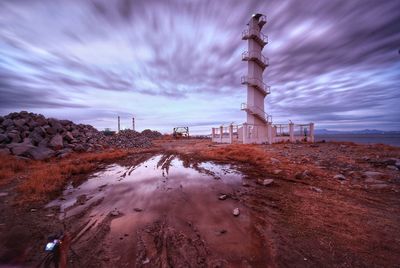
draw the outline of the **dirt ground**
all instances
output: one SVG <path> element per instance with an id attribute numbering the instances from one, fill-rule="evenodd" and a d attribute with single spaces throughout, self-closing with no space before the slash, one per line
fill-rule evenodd
<path id="1" fill-rule="evenodd" d="M 175 141 L 157 141 L 152 152 L 133 154 L 92 175 L 80 186 L 72 187 L 51 203 L 16 205 L 15 200 L 18 196 L 14 189 L 18 181 L 0 187 L 0 266 L 27 267 L 37 266 L 46 255 L 43 249 L 48 235 L 66 230 L 73 238 L 68 260 L 69 267 L 400 267 L 400 171 L 395 167 L 400 155 L 400 149 L 382 145 L 358 145 L 350 143 L 285 144 L 247 146 L 213 144 L 206 140 L 179 140 Z M 241 214 L 235 217 L 232 212 L 236 207 Z"/>

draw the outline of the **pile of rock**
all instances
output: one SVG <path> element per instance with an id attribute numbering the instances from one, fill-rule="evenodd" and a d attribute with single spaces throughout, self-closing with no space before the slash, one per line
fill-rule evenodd
<path id="1" fill-rule="evenodd" d="M 68 120 L 60 120 L 52 118 L 46 118 L 42 115 L 23 111 L 18 113 L 11 113 L 3 117 L 0 115 L 0 154 L 13 154 L 18 156 L 32 158 L 38 160 L 42 160 L 54 156 L 58 156 L 62 157 L 72 152 L 87 152 L 99 150 L 105 147 L 130 148 L 137 147 L 141 148 L 148 147 L 152 145 L 151 139 L 159 138 L 162 134 L 158 132 L 147 129 L 141 132 L 126 130 L 120 131 L 119 133 L 107 136 L 90 125 L 76 124 Z"/>
<path id="2" fill-rule="evenodd" d="M 146 129 L 141 132 L 141 135 L 151 139 L 156 139 L 161 137 L 163 135 L 160 132 L 151 130 L 150 129 Z"/>
<path id="3" fill-rule="evenodd" d="M 68 120 L 59 120 L 52 118 L 46 118 L 42 115 L 24 111 L 17 113 L 11 113 L 3 117 L 0 116 L 0 154 L 13 154 L 19 156 L 27 157 L 39 160 L 48 158 L 54 156 L 62 156 L 74 151 L 80 152 L 87 151 L 92 151 L 102 149 L 105 141 L 103 134 L 90 125 L 76 124 Z"/>
<path id="4" fill-rule="evenodd" d="M 151 140 L 162 136 L 162 134 L 156 131 L 151 130 L 147 129 L 145 131 L 139 132 L 131 130 L 123 130 L 116 134 L 111 136 L 107 136 L 107 144 L 114 147 L 121 148 L 141 148 L 150 147 L 152 144 Z"/>

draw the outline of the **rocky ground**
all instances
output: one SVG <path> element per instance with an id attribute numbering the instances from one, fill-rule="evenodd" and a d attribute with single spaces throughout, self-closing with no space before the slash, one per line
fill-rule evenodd
<path id="1" fill-rule="evenodd" d="M 400 149 L 383 145 L 357 145 L 350 143 L 283 144 L 255 146 L 213 144 L 205 140 L 164 141 L 160 140 L 153 143 L 153 152 L 133 154 L 117 162 L 120 166 L 127 167 L 125 172 L 118 173 L 117 179 L 122 180 L 138 169 L 137 174 L 147 174 L 139 169 L 146 170 L 147 166 L 137 167 L 155 154 L 163 155 L 158 164 L 169 175 L 145 180 L 127 192 L 125 188 L 119 190 L 119 194 L 128 196 L 121 204 L 117 202 L 118 195 L 108 191 L 117 190 L 107 183 L 98 187 L 99 198 L 93 202 L 85 196 L 80 196 L 71 211 L 81 207 L 79 213 L 73 214 L 61 221 L 57 215 L 60 208 L 56 206 L 46 208 L 38 204 L 19 206 L 13 204 L 17 194 L 13 189 L 13 183 L 0 188 L 1 209 L 0 218 L 0 263 L 8 263 L 34 265 L 45 256 L 42 249 L 47 234 L 62 228 L 63 223 L 76 238 L 72 244 L 75 253 L 70 252 L 69 259 L 71 267 L 239 267 L 398 267 L 400 252 L 400 161 Z M 193 177 L 192 172 L 173 175 L 178 163 L 172 161 L 173 157 L 181 159 L 183 166 L 202 170 L 204 161 L 231 165 L 243 175 L 239 183 L 226 184 L 220 179 L 192 185 L 199 177 Z M 153 187 L 155 191 L 148 195 L 141 195 Z"/>
<path id="2" fill-rule="evenodd" d="M 52 118 L 46 118 L 42 115 L 23 111 L 18 113 L 11 113 L 5 116 L 0 116 L 0 154 L 12 154 L 21 157 L 31 158 L 37 160 L 43 160 L 55 156 L 60 157 L 64 157 L 68 155 L 72 152 L 89 152 L 102 150 L 104 148 L 114 147 L 121 148 L 140 148 L 151 147 L 153 138 L 158 138 L 162 135 L 156 131 L 146 130 L 139 132 L 129 130 L 125 130 L 115 135 L 107 136 L 90 125 L 76 124 L 68 120 L 60 120 Z"/>

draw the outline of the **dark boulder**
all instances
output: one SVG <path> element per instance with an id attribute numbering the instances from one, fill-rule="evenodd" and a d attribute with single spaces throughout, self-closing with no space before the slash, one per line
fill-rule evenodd
<path id="1" fill-rule="evenodd" d="M 50 141 L 49 146 L 50 144 L 50 147 L 56 150 L 59 150 L 63 148 L 63 139 L 61 135 L 60 134 L 56 134 Z"/>
<path id="2" fill-rule="evenodd" d="M 42 160 L 47 159 L 55 155 L 55 151 L 51 149 L 44 147 L 34 147 L 27 151 L 27 154 L 31 156 L 33 159 L 38 160 Z"/>

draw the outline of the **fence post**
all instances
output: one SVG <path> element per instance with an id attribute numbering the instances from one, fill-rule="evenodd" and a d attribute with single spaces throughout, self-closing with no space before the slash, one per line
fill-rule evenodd
<path id="1" fill-rule="evenodd" d="M 289 123 L 289 129 L 290 141 L 291 143 L 295 142 L 294 133 L 294 125 L 291 121 L 291 123 Z"/>
<path id="2" fill-rule="evenodd" d="M 212 134 L 211 132 L 212 140 L 213 141 L 214 141 L 215 135 L 215 128 L 212 128 Z"/>
<path id="3" fill-rule="evenodd" d="M 243 123 L 243 144 L 247 144 L 248 143 L 247 138 L 248 140 L 248 125 L 247 123 Z"/>
<path id="4" fill-rule="evenodd" d="M 222 143 L 223 139 L 223 126 L 220 126 L 220 143 Z"/>
<path id="5" fill-rule="evenodd" d="M 233 142 L 233 127 L 232 123 L 229 127 L 229 143 L 232 144 Z"/>
<path id="6" fill-rule="evenodd" d="M 310 123 L 309 127 L 310 131 L 310 140 L 313 144 L 314 142 L 314 123 Z"/>

